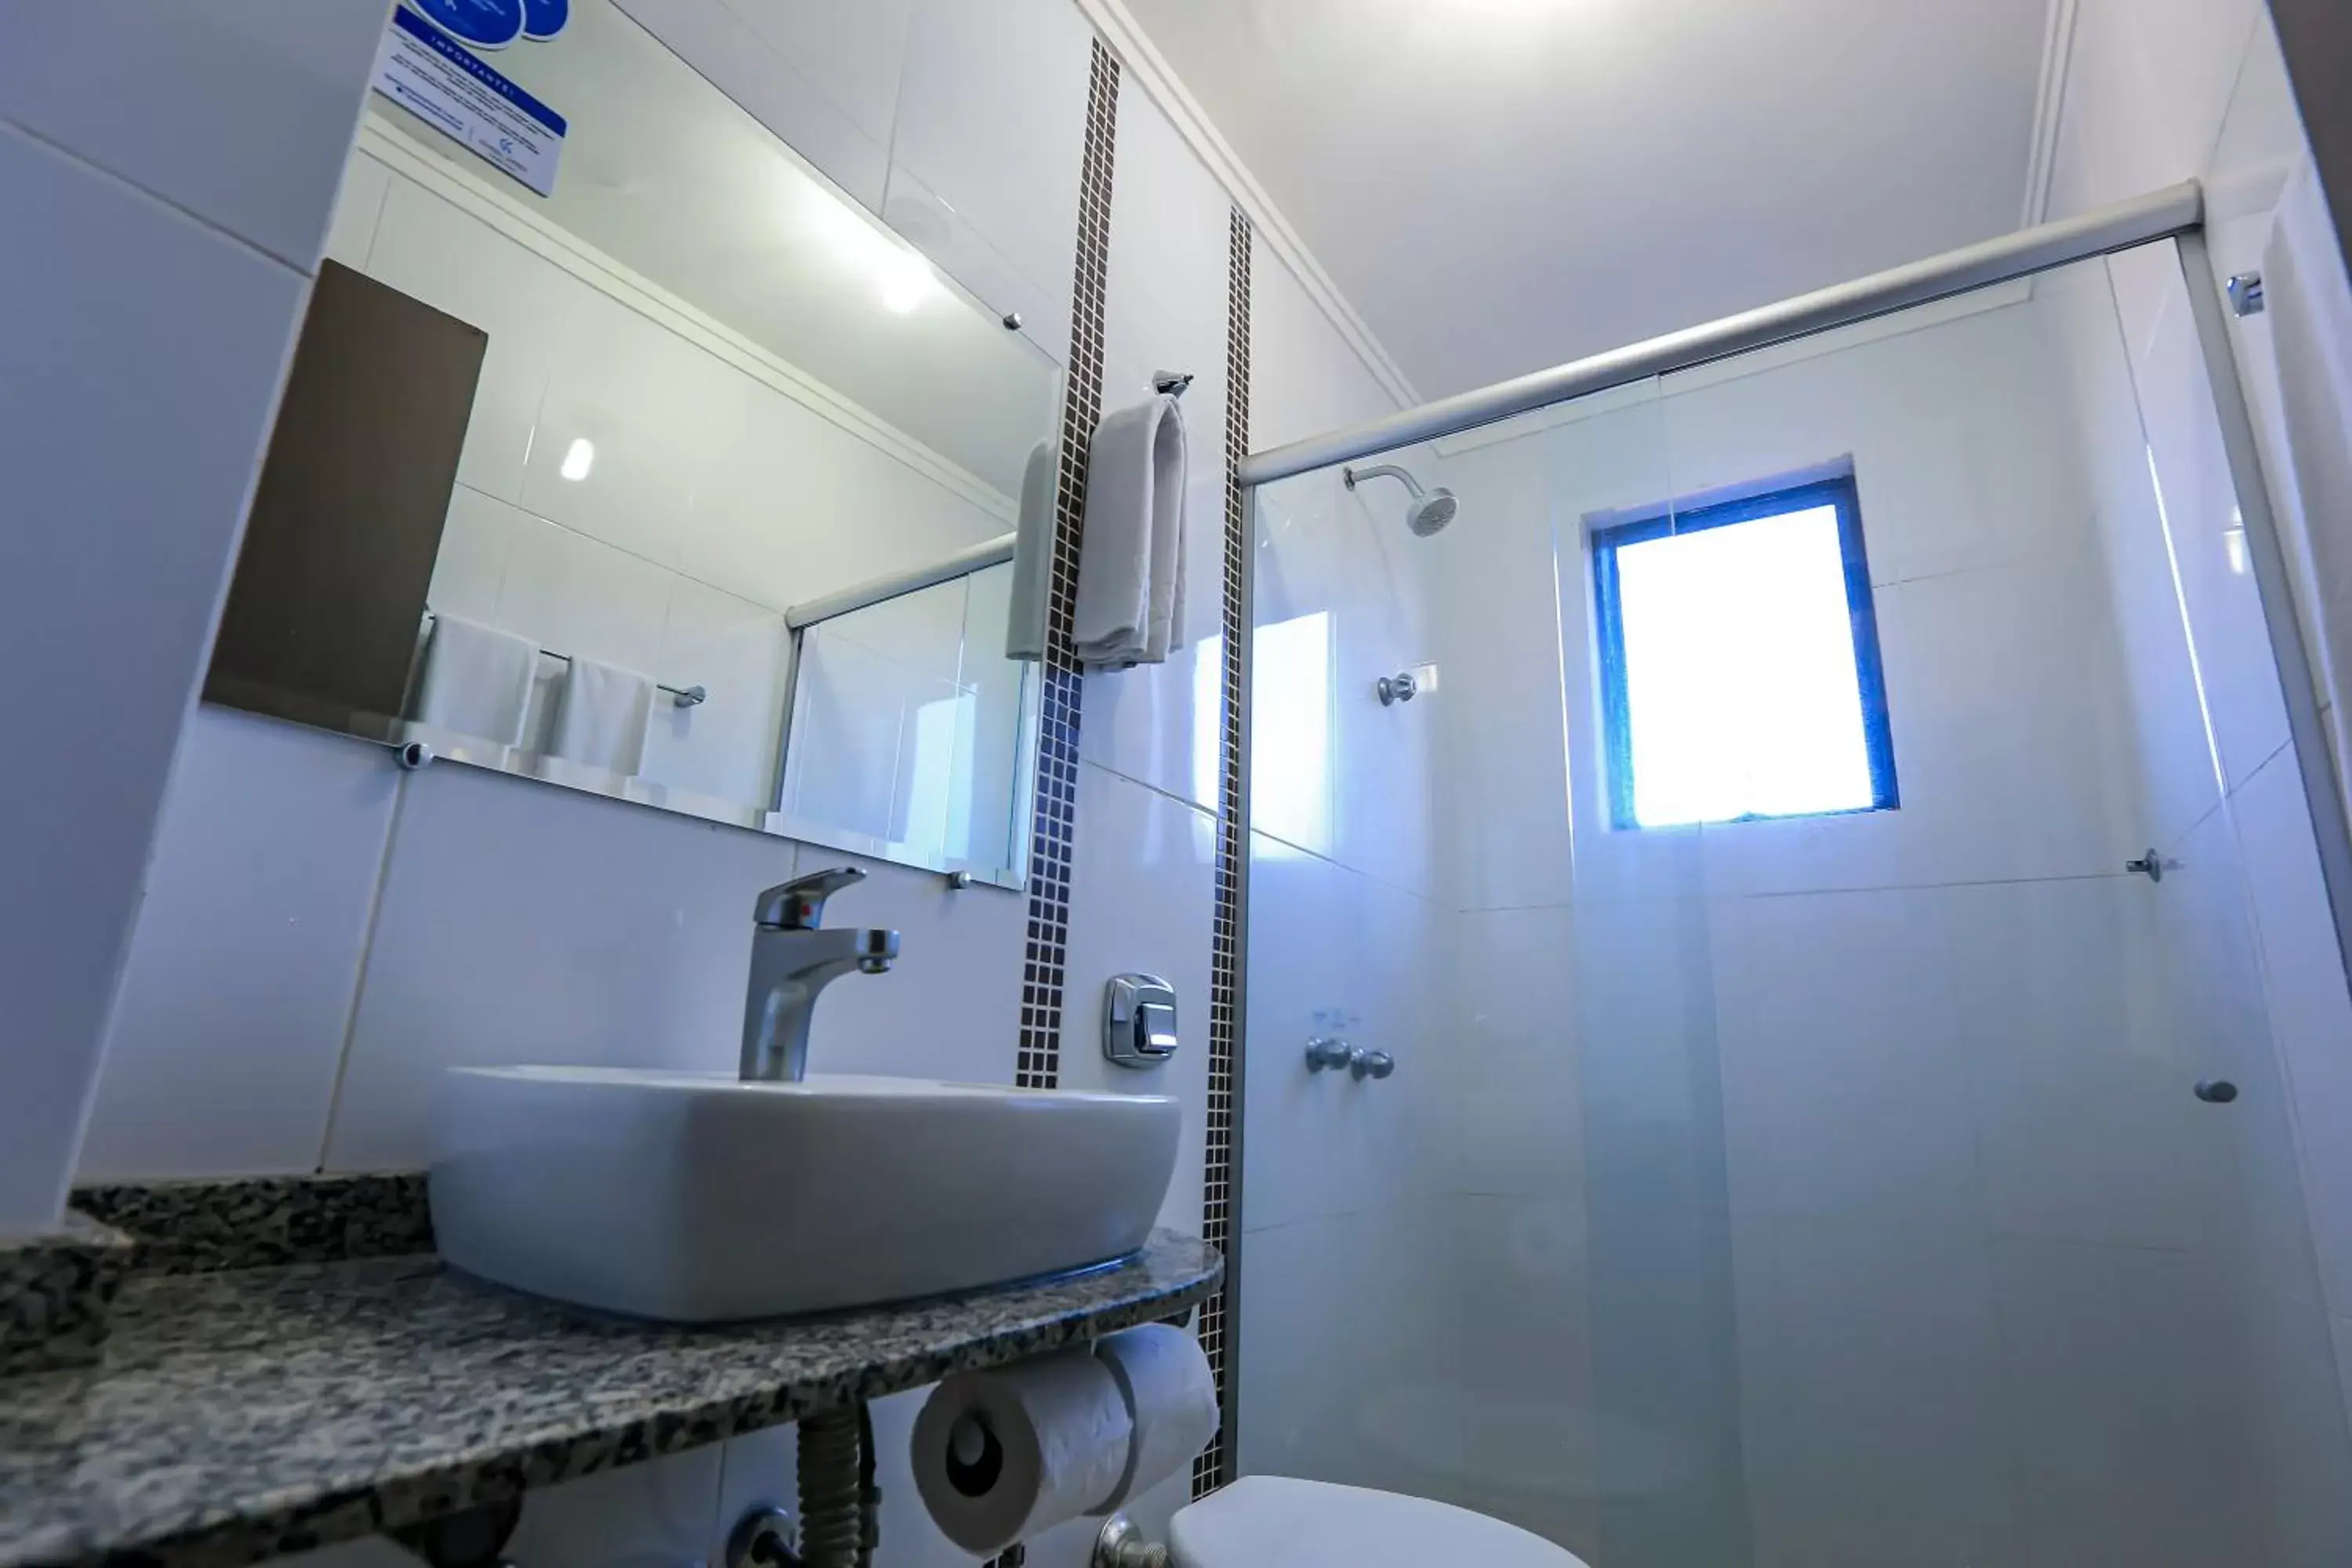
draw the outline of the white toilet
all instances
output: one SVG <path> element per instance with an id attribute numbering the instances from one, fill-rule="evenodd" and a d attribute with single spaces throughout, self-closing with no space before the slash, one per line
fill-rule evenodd
<path id="1" fill-rule="evenodd" d="M 1313 1481 L 1262 1476 L 1243 1479 L 1176 1513 L 1170 1525 L 1169 1552 L 1173 1568 L 1586 1568 L 1577 1556 L 1528 1531 L 1480 1514 L 1442 1503 L 1375 1490 Z"/>

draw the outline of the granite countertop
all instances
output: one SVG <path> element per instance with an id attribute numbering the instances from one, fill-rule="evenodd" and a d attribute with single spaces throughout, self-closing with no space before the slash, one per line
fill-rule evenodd
<path id="1" fill-rule="evenodd" d="M 99 1365 L 0 1380 L 0 1568 L 75 1564 L 234 1565 L 416 1522 L 459 1509 L 928 1384 L 955 1370 L 1006 1362 L 1186 1310 L 1213 1291 L 1224 1266 L 1205 1243 L 1160 1231 L 1135 1259 L 1095 1274 L 928 1303 L 756 1325 L 692 1330 L 607 1318 L 480 1284 L 424 1255 L 132 1278 L 122 1289 Z"/>

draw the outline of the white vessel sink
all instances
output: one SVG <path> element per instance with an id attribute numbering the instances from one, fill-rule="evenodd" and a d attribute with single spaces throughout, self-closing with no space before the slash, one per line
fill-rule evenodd
<path id="1" fill-rule="evenodd" d="M 905 1300 L 1061 1272 L 1117 1259 L 1145 1243 L 1173 1171 L 1181 1114 L 1174 1100 L 883 1078 L 812 1075 L 804 1083 L 742 1082 L 726 1076 L 583 1068 L 453 1068 L 436 1103 L 429 1196 L 438 1250 L 463 1270 L 527 1291 L 644 1318 L 703 1323 Z"/>

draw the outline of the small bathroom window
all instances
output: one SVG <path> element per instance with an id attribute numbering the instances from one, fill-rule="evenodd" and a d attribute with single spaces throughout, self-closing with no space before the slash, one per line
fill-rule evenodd
<path id="1" fill-rule="evenodd" d="M 1601 679 L 1612 824 L 1623 829 L 1894 809 L 1898 804 L 1887 704 L 1855 481 L 1849 464 L 1836 470 L 1722 500 L 1591 520 Z"/>

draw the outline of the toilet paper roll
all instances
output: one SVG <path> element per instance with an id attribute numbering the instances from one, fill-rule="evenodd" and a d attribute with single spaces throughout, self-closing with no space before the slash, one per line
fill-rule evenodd
<path id="1" fill-rule="evenodd" d="M 1221 1415 L 1213 1373 L 1196 1339 L 1187 1331 L 1165 1324 L 1152 1324 L 1108 1336 L 1097 1343 L 1095 1355 L 1111 1370 L 1134 1426 L 1127 1465 L 1112 1495 L 1090 1511 L 1106 1515 L 1190 1464 L 1217 1433 Z"/>
<path id="2" fill-rule="evenodd" d="M 940 1531 L 963 1550 L 982 1556 L 1104 1505 L 1128 1470 L 1132 1426 L 1125 1396 L 1109 1364 L 1083 1350 L 987 1371 L 955 1374 L 938 1386 L 918 1416 L 911 1441 L 911 1462 L 919 1493 Z"/>

